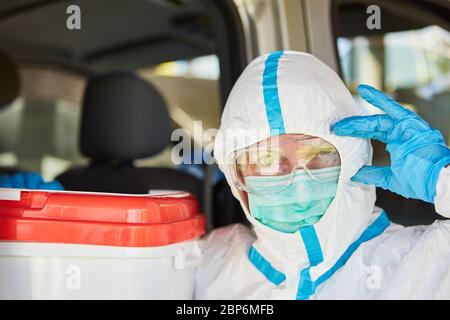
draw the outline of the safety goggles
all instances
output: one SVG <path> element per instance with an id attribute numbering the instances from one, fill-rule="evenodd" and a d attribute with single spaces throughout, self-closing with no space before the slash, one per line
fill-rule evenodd
<path id="1" fill-rule="evenodd" d="M 328 181 L 327 168 L 340 166 L 340 159 L 339 154 L 334 146 L 328 142 L 320 138 L 303 135 L 283 135 L 271 138 L 250 146 L 233 152 L 231 156 L 231 169 L 233 181 L 238 190 L 245 191 L 251 193 L 261 193 L 261 189 L 253 190 L 245 182 L 247 177 L 254 177 L 263 181 L 268 181 L 267 193 L 274 193 L 282 191 L 291 184 L 296 172 L 300 170 L 307 174 L 309 178 L 315 181 L 325 183 Z M 264 178 L 274 177 L 271 179 Z"/>

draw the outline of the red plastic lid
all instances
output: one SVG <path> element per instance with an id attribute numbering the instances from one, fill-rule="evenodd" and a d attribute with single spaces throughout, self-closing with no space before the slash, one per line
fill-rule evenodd
<path id="1" fill-rule="evenodd" d="M 205 232 L 204 216 L 199 213 L 198 201 L 193 196 L 183 192 L 157 196 L 149 195 L 125 195 L 94 193 L 84 193 L 41 191 L 29 191 L 9 190 L 10 194 L 7 198 L 0 195 L 0 240 L 37 242 L 66 243 L 133 247 L 163 246 L 197 238 Z M 10 196 L 14 191 L 17 195 L 16 199 Z"/>

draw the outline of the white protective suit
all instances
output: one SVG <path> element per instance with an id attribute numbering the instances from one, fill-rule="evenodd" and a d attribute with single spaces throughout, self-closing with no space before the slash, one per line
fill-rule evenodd
<path id="1" fill-rule="evenodd" d="M 233 88 L 225 107 L 215 145 L 215 156 L 234 194 L 240 201 L 253 228 L 235 225 L 215 230 L 204 239 L 204 258 L 197 274 L 196 299 L 379 299 L 450 298 L 450 221 L 437 221 L 429 226 L 404 227 L 391 223 L 382 209 L 375 207 L 375 188 L 353 182 L 349 179 L 363 166 L 371 163 L 372 152 L 369 140 L 336 136 L 330 133 L 330 126 L 339 120 L 354 115 L 366 115 L 365 110 L 358 106 L 341 80 L 328 66 L 309 54 L 294 52 L 277 52 L 257 58 L 247 67 Z M 253 219 L 233 184 L 226 161 L 231 150 L 227 150 L 225 139 L 238 138 L 236 150 L 270 137 L 274 128 L 286 133 L 300 133 L 320 137 L 332 143 L 341 155 L 341 170 L 336 197 L 319 222 L 293 234 L 278 232 Z M 450 216 L 450 169 L 442 169 L 437 188 L 436 207 L 440 214 Z M 249 139 L 239 135 L 240 129 L 258 129 L 262 132 L 260 136 Z"/>

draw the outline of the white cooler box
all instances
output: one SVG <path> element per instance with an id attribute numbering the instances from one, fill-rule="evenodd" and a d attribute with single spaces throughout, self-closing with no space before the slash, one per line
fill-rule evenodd
<path id="1" fill-rule="evenodd" d="M 193 299 L 196 266 L 202 257 L 198 239 L 205 232 L 203 216 L 199 212 L 198 203 L 194 197 L 185 193 L 173 193 L 169 195 L 144 195 L 140 196 L 90 193 L 73 193 L 69 192 L 9 190 L 3 189 L 0 193 L 0 299 Z"/>

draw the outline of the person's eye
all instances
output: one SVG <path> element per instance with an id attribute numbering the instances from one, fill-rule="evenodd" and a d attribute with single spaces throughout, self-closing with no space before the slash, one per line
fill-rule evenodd
<path id="1" fill-rule="evenodd" d="M 322 160 L 333 159 L 337 156 L 337 152 L 334 152 L 330 150 L 325 150 L 318 152 L 313 159 L 320 159 Z"/>
<path id="2" fill-rule="evenodd" d="M 262 163 L 257 166 L 259 175 L 272 176 L 276 176 L 288 174 L 290 173 L 290 166 L 287 160 L 283 156 L 282 158 L 270 159 L 270 157 L 268 157 L 264 159 L 264 164 L 262 164 Z"/>
<path id="3" fill-rule="evenodd" d="M 287 158 L 283 157 L 282 157 L 279 162 L 278 169 L 279 174 L 281 175 L 285 174 L 289 174 L 291 171 L 292 166 L 290 164 Z"/>
<path id="4" fill-rule="evenodd" d="M 328 167 L 338 165 L 340 164 L 340 160 L 339 155 L 337 152 L 325 151 L 318 153 L 314 158 L 310 160 L 306 166 L 310 169 L 316 169 Z"/>

